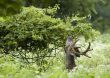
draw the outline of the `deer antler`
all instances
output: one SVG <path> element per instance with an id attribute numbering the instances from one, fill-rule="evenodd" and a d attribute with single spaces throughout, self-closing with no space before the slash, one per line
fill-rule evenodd
<path id="1" fill-rule="evenodd" d="M 85 57 L 91 58 L 91 57 L 87 55 L 87 52 L 91 51 L 93 49 L 90 49 L 91 43 L 89 41 L 89 44 L 87 48 L 84 52 L 77 53 L 77 54 L 87 56 Z"/>
<path id="2" fill-rule="evenodd" d="M 89 44 L 87 48 L 84 52 L 80 52 L 79 49 L 80 47 L 75 46 L 78 41 L 79 40 L 75 40 L 73 43 L 72 38 L 70 35 L 67 39 L 66 43 L 65 50 L 66 53 L 70 53 L 71 55 L 75 55 L 79 57 L 81 56 L 79 55 L 83 55 L 90 58 L 87 54 L 87 52 L 91 51 L 93 49 L 90 49 L 91 43 L 89 41 Z"/>
<path id="3" fill-rule="evenodd" d="M 79 40 L 78 38 L 73 44 L 74 47 L 75 45 Z"/>

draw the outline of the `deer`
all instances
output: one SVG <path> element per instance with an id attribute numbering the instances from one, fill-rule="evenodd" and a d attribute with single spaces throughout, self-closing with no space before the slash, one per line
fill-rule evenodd
<path id="1" fill-rule="evenodd" d="M 75 60 L 76 58 L 81 56 L 81 55 L 85 56 L 89 58 L 92 58 L 86 54 L 92 50 L 90 47 L 91 47 L 91 43 L 89 41 L 89 44 L 86 50 L 82 52 L 79 50 L 81 47 L 77 47 L 76 44 L 78 41 L 79 40 L 77 40 L 73 42 L 73 40 L 72 36 L 68 36 L 66 42 L 66 44 L 64 48 L 66 56 L 66 70 L 67 68 L 69 72 L 70 70 L 74 69 L 75 66 L 76 68 Z"/>

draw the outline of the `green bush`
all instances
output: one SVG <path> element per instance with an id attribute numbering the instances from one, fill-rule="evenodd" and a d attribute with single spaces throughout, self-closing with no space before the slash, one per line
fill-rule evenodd
<path id="1" fill-rule="evenodd" d="M 24 49 L 37 49 L 35 48 L 43 49 L 47 48 L 49 44 L 54 44 L 55 42 L 57 46 L 63 46 L 64 44 L 64 42 L 67 36 L 71 33 L 71 35 L 77 36 L 82 35 L 89 38 L 92 34 L 93 35 L 92 29 L 90 24 L 86 22 L 80 23 L 82 22 L 78 22 L 78 26 L 74 27 L 72 27 L 69 21 L 66 22 L 69 22 L 65 24 L 62 20 L 58 18 L 54 18 L 50 16 L 45 14 L 45 10 L 43 9 L 36 8 L 32 7 L 28 8 L 23 8 L 23 11 L 19 14 L 13 16 L 8 19 L 4 22 L 0 23 L 0 37 L 2 41 L 1 46 L 3 45 L 6 46 L 11 46 L 11 48 L 16 47 L 22 47 Z M 80 18 L 78 19 L 82 20 L 84 19 Z M 48 11 L 52 10 L 54 9 L 51 9 Z"/>

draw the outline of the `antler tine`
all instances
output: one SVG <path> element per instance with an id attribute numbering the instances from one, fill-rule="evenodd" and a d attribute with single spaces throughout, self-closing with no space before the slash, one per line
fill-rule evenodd
<path id="1" fill-rule="evenodd" d="M 86 53 L 91 50 L 90 49 L 91 44 L 90 41 L 88 47 L 83 53 Z"/>
<path id="2" fill-rule="evenodd" d="M 89 58 L 92 58 L 86 54 L 83 55 Z"/>
<path id="3" fill-rule="evenodd" d="M 89 44 L 87 48 L 83 53 L 82 51 L 82 55 L 87 56 L 85 57 L 92 58 L 86 54 L 88 52 L 92 50 L 91 48 L 90 50 L 91 43 L 89 41 Z"/>
<path id="4" fill-rule="evenodd" d="M 73 45 L 75 45 L 78 41 L 80 39 L 77 39 L 74 43 Z"/>

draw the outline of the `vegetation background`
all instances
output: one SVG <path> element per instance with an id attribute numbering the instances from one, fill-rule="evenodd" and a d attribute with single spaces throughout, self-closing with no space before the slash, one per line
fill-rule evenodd
<path id="1" fill-rule="evenodd" d="M 14 0 L 0 0 L 0 78 L 110 78 L 110 33 L 110 21 L 109 23 L 110 17 L 110 1 L 108 0 L 66 0 Z M 64 48 L 66 39 L 68 35 L 73 35 L 74 40 L 79 39 L 78 45 L 82 47 L 82 51 L 87 46 L 87 42 L 91 42 L 92 44 L 93 51 L 89 52 L 90 57 L 92 58 L 87 58 L 83 56 L 75 60 L 77 65 L 75 69 L 71 72 L 68 72 L 65 67 L 65 57 Z"/>

